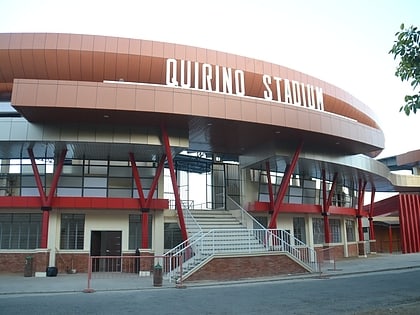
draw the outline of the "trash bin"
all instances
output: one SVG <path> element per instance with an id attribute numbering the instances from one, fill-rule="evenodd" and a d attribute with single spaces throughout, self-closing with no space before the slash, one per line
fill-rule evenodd
<path id="1" fill-rule="evenodd" d="M 58 273 L 58 268 L 56 267 L 47 267 L 46 270 L 46 276 L 49 277 L 56 277 Z"/>
<path id="2" fill-rule="evenodd" d="M 32 277 L 33 273 L 33 257 L 29 256 L 28 255 L 25 259 L 24 272 L 24 277 Z"/>
<path id="3" fill-rule="evenodd" d="M 135 254 L 138 258 L 135 258 L 135 268 L 134 272 L 138 274 L 139 274 L 140 270 L 140 249 L 136 249 Z"/>
<path id="4" fill-rule="evenodd" d="M 153 285 L 156 287 L 161 287 L 162 285 L 163 279 L 162 270 L 162 266 L 159 265 L 159 262 L 158 264 L 154 266 L 153 279 Z"/>

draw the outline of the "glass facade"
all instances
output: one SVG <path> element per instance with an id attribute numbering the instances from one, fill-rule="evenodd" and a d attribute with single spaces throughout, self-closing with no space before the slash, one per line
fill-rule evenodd
<path id="1" fill-rule="evenodd" d="M 60 249 L 81 250 L 85 249 L 84 248 L 85 220 L 85 214 L 62 214 L 61 217 L 60 243 Z"/>
<path id="2" fill-rule="evenodd" d="M 42 213 L 0 213 L 0 249 L 32 249 L 39 248 L 41 235 Z"/>

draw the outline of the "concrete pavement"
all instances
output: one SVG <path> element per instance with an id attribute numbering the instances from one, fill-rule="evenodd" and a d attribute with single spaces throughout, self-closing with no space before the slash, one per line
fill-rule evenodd
<path id="1" fill-rule="evenodd" d="M 88 288 L 97 291 L 128 290 L 175 288 L 176 284 L 163 280 L 162 287 L 154 286 L 154 281 L 153 276 L 140 277 L 135 274 L 124 274 L 120 273 L 112 274 L 95 275 L 88 284 L 87 274 L 82 273 L 78 274 L 63 274 L 59 273 L 56 277 L 24 277 L 23 274 L 0 274 L 0 295 L 17 294 L 67 293 L 70 292 L 81 292 Z M 323 264 L 321 273 L 300 275 L 288 275 L 276 277 L 251 279 L 245 279 L 237 281 L 221 282 L 197 282 L 193 283 L 187 282 L 185 286 L 221 285 L 226 284 L 259 281 L 274 281 L 323 277 L 330 277 L 355 274 L 359 274 L 375 272 L 420 268 L 420 253 L 414 254 L 383 254 L 369 255 L 368 257 L 350 258 L 338 261 L 334 264 Z"/>

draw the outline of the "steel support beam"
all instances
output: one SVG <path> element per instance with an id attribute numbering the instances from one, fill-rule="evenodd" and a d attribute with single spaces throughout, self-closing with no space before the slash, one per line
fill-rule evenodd
<path id="1" fill-rule="evenodd" d="M 175 171 L 172 154 L 170 146 L 169 139 L 166 129 L 166 127 L 162 124 L 161 128 L 162 132 L 162 138 L 167 158 L 171 178 L 175 199 L 175 205 L 178 217 L 182 237 L 184 241 L 188 239 L 188 236 L 185 223 L 179 191 L 176 178 Z"/>
<path id="2" fill-rule="evenodd" d="M 274 210 L 274 196 L 272 184 L 271 179 L 270 164 L 268 160 L 266 163 L 266 170 L 267 178 L 268 188 L 270 203 L 270 210 L 268 211 L 273 212 Z"/>
<path id="3" fill-rule="evenodd" d="M 363 207 L 364 197 L 365 190 L 367 182 L 365 181 L 362 182 L 362 179 L 359 179 L 358 201 L 358 205 L 357 214 L 356 216 L 358 221 L 358 229 L 359 241 L 364 241 L 363 227 L 362 222 L 362 218 L 361 211 Z"/>
<path id="4" fill-rule="evenodd" d="M 129 152 L 129 157 L 135 182 L 139 197 L 140 208 L 142 212 L 142 229 L 141 227 L 142 234 L 142 239 L 141 248 L 144 249 L 149 248 L 149 212 L 151 201 L 153 199 L 153 195 L 157 187 L 158 181 L 162 171 L 166 157 L 166 155 L 163 155 L 156 170 L 147 198 L 147 200 L 144 196 L 143 190 L 140 177 L 134 156 L 133 152 Z"/>
<path id="5" fill-rule="evenodd" d="M 41 241 L 40 248 L 48 248 L 48 233 L 49 217 L 49 213 L 52 209 L 52 202 L 58 183 L 59 178 L 61 174 L 64 163 L 67 150 L 66 149 L 62 150 L 61 155 L 53 176 L 52 182 L 49 193 L 47 198 L 42 182 L 32 149 L 29 147 L 28 152 L 35 179 L 40 196 L 41 202 L 41 209 L 43 212 L 42 220 Z"/>
<path id="6" fill-rule="evenodd" d="M 375 240 L 375 236 L 373 220 L 374 206 L 374 202 L 376 190 L 375 187 L 372 187 L 371 195 L 371 199 L 369 207 L 369 236 L 370 240 Z"/>
<path id="7" fill-rule="evenodd" d="M 142 210 L 145 206 L 145 199 L 141 182 L 139 174 L 134 156 L 135 155 L 131 152 L 129 152 L 129 157 L 131 165 L 132 171 L 136 186 L 139 198 L 140 207 Z"/>
<path id="8" fill-rule="evenodd" d="M 290 183 L 290 179 L 297 164 L 298 159 L 303 146 L 303 141 L 301 141 L 296 150 L 293 157 L 291 162 L 286 167 L 285 173 L 282 179 L 277 195 L 274 207 L 274 211 L 269 224 L 269 229 L 275 229 L 277 226 L 277 217 L 279 213 L 281 205 L 282 205 L 284 197 L 286 193 Z"/>
<path id="9" fill-rule="evenodd" d="M 392 227 L 390 223 L 389 226 L 388 230 L 389 242 L 389 252 L 391 255 L 393 251 L 392 236 Z"/>
<path id="10" fill-rule="evenodd" d="M 335 190 L 336 182 L 337 184 L 338 172 L 334 173 L 333 181 L 327 198 L 327 194 L 326 173 L 324 168 L 322 171 L 323 199 L 323 204 L 322 213 L 324 220 L 324 240 L 325 244 L 330 244 L 331 242 L 331 234 L 329 222 L 329 214 L 330 216 L 329 209 L 330 207 L 332 202 L 332 198 Z"/>
<path id="11" fill-rule="evenodd" d="M 42 207 L 46 206 L 47 202 L 46 194 L 45 193 L 41 179 L 38 168 L 36 164 L 35 158 L 34 155 L 32 148 L 28 148 L 28 153 L 30 158 L 32 169 L 34 174 L 35 180 L 39 193 L 39 194 L 41 201 L 41 205 Z"/>

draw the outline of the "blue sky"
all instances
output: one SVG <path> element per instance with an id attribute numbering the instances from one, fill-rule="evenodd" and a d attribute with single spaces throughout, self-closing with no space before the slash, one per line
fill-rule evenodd
<path id="1" fill-rule="evenodd" d="M 117 1 L 97 0 L 50 1 L 8 0 L 1 3 L 0 32 L 61 32 L 117 36 L 164 41 L 213 49 L 260 59 L 292 68 L 317 77 L 345 90 L 359 99 L 375 111 L 386 138 L 385 149 L 380 156 L 387 156 L 420 148 L 417 139 L 420 129 L 420 114 L 407 116 L 398 112 L 405 94 L 412 93 L 411 87 L 394 76 L 397 63 L 388 53 L 401 23 L 420 26 L 420 0 L 316 0 L 296 0 L 212 1 L 173 0 L 135 1 L 123 0 Z"/>

